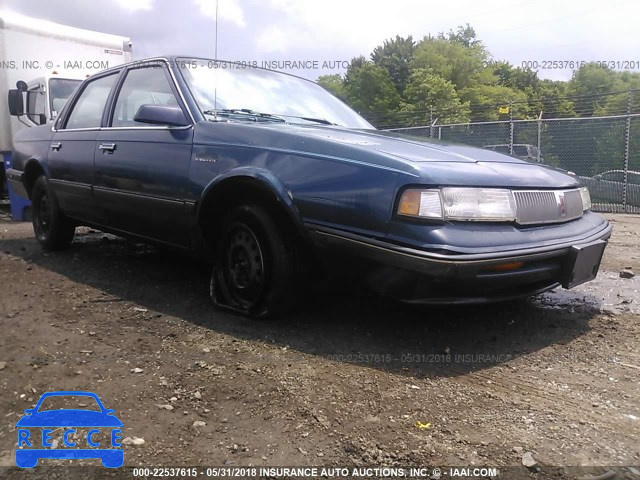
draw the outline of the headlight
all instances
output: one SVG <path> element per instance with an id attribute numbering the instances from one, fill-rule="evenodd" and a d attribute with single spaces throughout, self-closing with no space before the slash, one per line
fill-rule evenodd
<path id="1" fill-rule="evenodd" d="M 591 200 L 590 193 L 587 187 L 580 187 L 580 192 L 582 200 L 583 207 L 583 211 L 585 211 L 591 209 Z"/>
<path id="2" fill-rule="evenodd" d="M 412 216 L 420 218 L 462 221 L 514 221 L 516 217 L 516 208 L 514 199 L 511 191 L 506 189 L 478 188 L 449 188 L 424 190 L 412 189 L 406 190 L 401 197 L 398 208 L 398 214 Z"/>

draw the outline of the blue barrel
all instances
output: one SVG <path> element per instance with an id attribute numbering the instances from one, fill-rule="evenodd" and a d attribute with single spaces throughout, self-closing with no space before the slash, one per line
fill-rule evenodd
<path id="1" fill-rule="evenodd" d="M 11 183 L 7 182 L 11 211 L 12 219 L 18 221 L 26 221 L 30 212 L 30 208 L 31 204 L 30 200 L 24 198 L 16 194 L 11 187 Z M 7 172 L 11 166 L 11 153 L 4 153 L 4 164 L 5 172 Z"/>

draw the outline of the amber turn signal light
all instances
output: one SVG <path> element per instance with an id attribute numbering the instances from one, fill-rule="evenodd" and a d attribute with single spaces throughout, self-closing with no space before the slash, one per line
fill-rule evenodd
<path id="1" fill-rule="evenodd" d="M 524 262 L 508 262 L 510 263 L 506 263 L 495 265 L 490 267 L 486 267 L 484 270 L 501 272 L 504 271 L 508 271 L 515 270 L 521 268 L 524 264 Z"/>

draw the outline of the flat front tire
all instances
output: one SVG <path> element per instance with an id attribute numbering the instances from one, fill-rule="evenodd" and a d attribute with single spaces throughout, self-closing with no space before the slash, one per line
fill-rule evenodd
<path id="1" fill-rule="evenodd" d="M 291 230 L 283 225 L 277 225 L 275 220 L 264 207 L 252 204 L 235 207 L 224 218 L 215 246 L 216 258 L 211 277 L 210 288 L 211 297 L 215 305 L 233 310 L 250 317 L 263 318 L 283 314 L 292 307 L 295 297 L 293 292 L 295 272 L 294 257 L 295 240 Z"/>
<path id="2" fill-rule="evenodd" d="M 59 250 L 67 248 L 73 240 L 75 232 L 75 226 L 60 210 L 57 200 L 44 176 L 40 176 L 36 180 L 34 184 L 31 197 L 32 205 L 32 221 L 35 235 L 37 240 L 44 249 L 49 250 Z"/>

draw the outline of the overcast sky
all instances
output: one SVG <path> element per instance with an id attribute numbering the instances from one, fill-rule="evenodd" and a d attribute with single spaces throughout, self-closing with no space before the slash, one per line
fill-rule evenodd
<path id="1" fill-rule="evenodd" d="M 564 60 L 587 61 L 640 61 L 640 34 L 638 28 L 640 2 L 629 0 L 594 1 L 542 0 L 451 0 L 447 1 L 401 0 L 386 1 L 362 0 L 219 0 L 218 19 L 218 58 L 241 61 L 300 60 L 318 61 L 320 66 L 326 61 L 348 61 L 358 54 L 368 56 L 374 47 L 390 37 L 412 35 L 416 39 L 470 23 L 496 60 L 508 60 L 518 67 L 525 61 Z M 72 26 L 127 36 L 133 40 L 133 59 L 175 53 L 213 57 L 215 49 L 215 22 L 216 0 L 0 0 L 0 10 L 7 10 Z M 542 78 L 569 79 L 571 70 L 545 70 L 538 72 Z M 330 71 L 318 69 L 291 72 L 313 79 L 325 73 L 344 73 L 343 69 Z"/>

